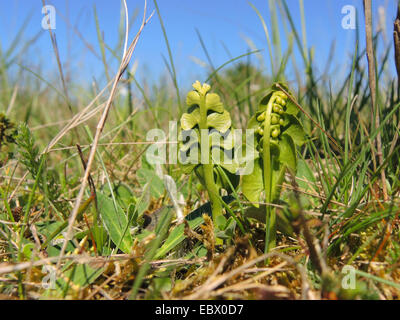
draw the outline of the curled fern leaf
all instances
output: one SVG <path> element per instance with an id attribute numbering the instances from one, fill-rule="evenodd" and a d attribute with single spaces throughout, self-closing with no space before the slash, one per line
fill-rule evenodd
<path id="1" fill-rule="evenodd" d="M 208 92 L 212 88 L 207 84 L 202 85 L 197 80 L 193 85 L 194 90 L 188 93 L 186 101 L 188 108 L 187 113 L 183 114 L 180 120 L 179 147 L 179 159 L 185 173 L 189 173 L 194 170 L 202 184 L 206 186 L 204 170 L 208 170 L 206 165 L 211 165 L 213 170 L 213 180 L 217 185 L 218 189 L 222 188 L 230 192 L 232 191 L 227 180 L 220 175 L 216 167 L 218 165 L 222 168 L 230 179 L 231 184 L 237 187 L 240 178 L 236 174 L 238 167 L 234 158 L 234 138 L 231 118 L 229 112 L 225 110 L 218 94 Z"/>
<path id="2" fill-rule="evenodd" d="M 231 187 L 237 188 L 239 181 L 239 176 L 236 174 L 238 167 L 234 158 L 234 137 L 232 129 L 232 121 L 229 113 L 224 107 L 218 95 L 210 92 L 211 87 L 207 84 L 202 84 L 197 80 L 193 85 L 194 90 L 189 92 L 187 96 L 186 103 L 188 107 L 187 112 L 182 115 L 180 122 L 178 158 L 185 173 L 195 172 L 201 182 L 205 187 L 209 195 L 212 211 L 214 221 L 217 221 L 217 217 L 222 215 L 222 206 L 220 194 L 221 189 L 226 189 L 228 193 L 232 192 Z M 225 174 L 220 174 L 218 166 L 222 169 Z"/>

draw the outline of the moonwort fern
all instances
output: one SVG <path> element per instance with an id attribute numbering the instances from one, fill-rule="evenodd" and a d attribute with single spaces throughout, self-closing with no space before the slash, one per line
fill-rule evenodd
<path id="1" fill-rule="evenodd" d="M 194 90 L 188 93 L 186 101 L 188 107 L 187 112 L 183 114 L 180 120 L 179 145 L 179 159 L 185 173 L 189 173 L 194 170 L 200 181 L 203 184 L 209 195 L 214 223 L 217 223 L 218 217 L 222 215 L 223 204 L 220 195 L 221 190 L 224 189 L 230 194 L 232 185 L 235 189 L 239 182 L 239 176 L 235 175 L 238 168 L 234 159 L 233 151 L 234 149 L 234 138 L 231 119 L 229 112 L 225 109 L 218 95 L 210 92 L 211 87 L 207 84 L 202 84 L 197 80 L 193 85 Z M 223 175 L 218 169 L 223 170 Z"/>
<path id="2" fill-rule="evenodd" d="M 291 170 L 296 173 L 297 165 L 296 145 L 299 146 L 304 143 L 304 131 L 300 122 L 296 116 L 298 113 L 298 109 L 294 103 L 293 98 L 285 84 L 277 83 L 270 88 L 265 96 L 261 101 L 257 113 L 249 120 L 248 129 L 254 129 L 256 141 L 255 145 L 256 151 L 256 155 L 254 165 L 254 169 L 251 174 L 243 176 L 242 185 L 242 190 L 245 197 L 257 207 L 263 190 L 265 192 L 266 210 L 266 239 L 265 250 L 268 251 L 276 245 L 276 215 L 275 211 L 269 204 L 276 202 L 279 197 L 286 170 Z M 287 97 L 287 92 L 292 97 Z"/>

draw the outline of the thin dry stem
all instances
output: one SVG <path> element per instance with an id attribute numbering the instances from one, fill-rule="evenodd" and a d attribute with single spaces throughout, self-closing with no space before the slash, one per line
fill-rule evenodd
<path id="1" fill-rule="evenodd" d="M 400 3 L 398 6 L 396 19 L 394 23 L 394 30 L 393 34 L 394 42 L 394 50 L 395 56 L 394 54 L 396 69 L 397 71 L 398 81 L 400 81 Z"/>
<path id="2" fill-rule="evenodd" d="M 378 105 L 376 99 L 376 84 L 375 61 L 373 45 L 372 24 L 372 17 L 371 0 L 364 0 L 365 25 L 366 35 L 366 48 L 368 64 L 369 85 L 371 94 L 371 126 L 374 122 L 375 126 L 375 130 L 379 128 L 380 120 L 379 110 Z M 376 138 L 377 154 L 380 166 L 382 166 L 384 161 L 383 159 L 382 146 L 381 135 L 379 131 Z M 381 179 L 383 195 L 385 201 L 389 200 L 388 199 L 385 172 L 384 167 L 381 170 Z"/>

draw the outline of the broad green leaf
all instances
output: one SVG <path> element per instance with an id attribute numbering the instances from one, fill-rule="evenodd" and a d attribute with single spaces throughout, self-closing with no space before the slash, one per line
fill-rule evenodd
<path id="1" fill-rule="evenodd" d="M 182 242 L 186 237 L 184 233 L 184 226 L 185 225 L 181 224 L 174 228 L 168 237 L 163 245 L 159 249 L 156 253 L 154 259 L 160 259 Z M 204 221 L 203 217 L 201 216 L 200 216 L 188 221 L 188 223 L 191 229 L 194 229 L 201 225 Z"/>
<path id="2" fill-rule="evenodd" d="M 315 177 L 312 170 L 311 169 L 308 165 L 306 161 L 302 159 L 299 159 L 297 165 L 297 173 L 298 181 L 299 186 L 305 190 L 314 191 L 315 191 L 315 181 L 316 183 Z"/>
<path id="3" fill-rule="evenodd" d="M 188 130 L 192 129 L 197 125 L 199 124 L 200 120 L 200 115 L 198 107 L 197 109 L 190 113 L 184 113 L 181 118 L 181 128 L 184 130 Z"/>
<path id="4" fill-rule="evenodd" d="M 259 206 L 258 203 L 260 201 L 260 197 L 264 187 L 263 178 L 262 167 L 261 169 L 260 159 L 255 159 L 254 163 L 254 167 L 252 173 L 248 175 L 244 175 L 242 179 L 242 191 L 245 197 L 257 207 Z"/>
<path id="5" fill-rule="evenodd" d="M 81 286 L 79 287 L 84 288 L 92 283 L 102 274 L 103 270 L 103 268 L 93 268 L 91 267 L 87 264 L 78 264 L 80 265 L 76 265 L 69 270 L 63 273 L 69 279 L 76 285 Z"/>
<path id="6" fill-rule="evenodd" d="M 101 193 L 97 193 L 98 208 L 105 227 L 110 237 L 114 244 L 118 246 L 125 253 L 130 253 L 132 248 L 133 242 L 132 238 L 129 232 L 128 223 L 127 217 L 121 207 L 117 203 L 117 207 L 115 207 L 113 201 L 109 198 Z"/>
<path id="7" fill-rule="evenodd" d="M 119 182 L 114 188 L 114 194 L 117 200 L 120 204 L 126 208 L 128 208 L 132 201 L 134 196 L 134 194 L 130 187 L 124 183 L 123 182 Z"/>
<path id="8" fill-rule="evenodd" d="M 66 294 L 68 294 L 68 289 L 77 286 L 81 289 L 85 288 L 91 284 L 104 272 L 104 268 L 93 268 L 87 264 L 75 264 L 72 262 L 68 262 L 63 268 L 63 278 L 59 278 L 55 279 L 54 288 L 47 289 L 41 296 L 41 299 L 64 299 Z M 45 270 L 45 274 L 51 272 L 51 270 Z M 51 277 L 48 276 L 50 280 L 48 284 L 51 285 Z"/>
<path id="9" fill-rule="evenodd" d="M 299 110 L 295 103 L 289 98 L 288 98 L 285 110 L 286 113 L 292 115 L 296 116 L 299 112 Z"/>
<path id="10" fill-rule="evenodd" d="M 281 135 L 281 136 L 279 144 L 280 153 L 279 154 L 279 161 L 294 171 L 296 171 L 297 161 L 297 159 L 295 145 L 292 138 L 287 134 L 285 133 Z"/>
<path id="11" fill-rule="evenodd" d="M 139 199 L 135 199 L 135 205 L 134 210 L 138 211 L 137 212 L 138 217 L 139 217 L 146 211 L 150 204 L 150 195 L 151 185 L 149 182 L 147 185 L 146 184 L 142 190 L 142 192 L 139 196 Z"/>
<path id="12" fill-rule="evenodd" d="M 118 182 L 113 184 L 112 189 L 113 187 L 113 193 L 117 201 L 123 208 L 127 209 L 133 200 L 134 196 L 133 192 L 129 186 L 122 182 Z M 111 195 L 109 184 L 105 184 L 103 191 L 105 195 Z"/>
<path id="13" fill-rule="evenodd" d="M 186 101 L 186 103 L 189 107 L 195 105 L 199 105 L 200 101 L 200 96 L 198 92 L 194 91 L 190 91 L 187 96 Z"/>
<path id="14" fill-rule="evenodd" d="M 208 127 L 210 127 L 214 128 L 219 131 L 219 132 L 224 133 L 231 127 L 231 120 L 228 110 L 227 112 L 225 109 L 223 113 L 213 113 L 207 116 L 207 123 Z"/>
<path id="15" fill-rule="evenodd" d="M 218 112 L 216 113 L 220 113 L 224 112 L 224 108 L 219 96 L 217 95 L 219 94 L 212 93 L 208 93 L 206 96 L 206 104 L 207 110 L 212 110 Z"/>
<path id="16" fill-rule="evenodd" d="M 284 123 L 285 128 L 286 128 L 284 132 L 290 136 L 292 137 L 294 143 L 299 146 L 303 145 L 305 141 L 305 132 L 300 122 L 295 116 L 287 114 L 286 116 L 285 114 L 285 125 Z"/>
<path id="17" fill-rule="evenodd" d="M 155 198 L 160 198 L 164 193 L 164 184 L 162 180 L 161 180 L 153 169 L 140 168 L 137 172 L 137 176 L 140 183 L 143 188 L 147 183 L 151 184 L 150 194 Z"/>

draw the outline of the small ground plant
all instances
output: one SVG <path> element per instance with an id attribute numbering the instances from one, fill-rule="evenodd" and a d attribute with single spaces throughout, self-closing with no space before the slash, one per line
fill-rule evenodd
<path id="1" fill-rule="evenodd" d="M 260 195 L 264 190 L 266 203 L 270 204 L 275 203 L 279 200 L 280 192 L 285 176 L 286 170 L 291 170 L 293 175 L 296 176 L 297 166 L 297 155 L 296 146 L 301 146 L 304 142 L 305 134 L 302 126 L 299 120 L 296 116 L 299 111 L 285 84 L 277 83 L 271 87 L 266 95 L 261 101 L 258 109 L 255 115 L 249 121 L 248 128 L 256 130 L 256 143 L 255 145 L 258 155 L 255 160 L 254 169 L 251 174 L 243 176 L 243 182 L 242 187 L 244 196 L 257 206 L 261 199 Z M 270 205 L 266 205 L 266 232 L 265 247 L 267 251 L 276 246 L 276 216 L 275 211 Z"/>

